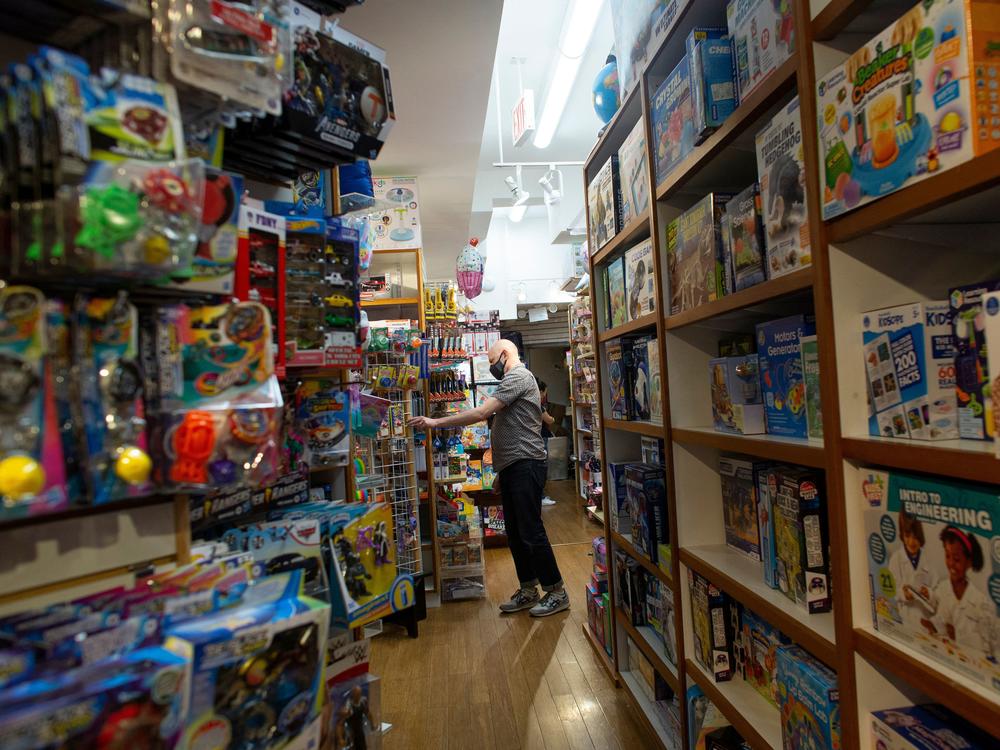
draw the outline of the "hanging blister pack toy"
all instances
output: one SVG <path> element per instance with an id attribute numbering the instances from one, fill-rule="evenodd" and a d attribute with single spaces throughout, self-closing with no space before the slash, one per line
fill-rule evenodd
<path id="1" fill-rule="evenodd" d="M 50 512 L 64 508 L 67 502 L 63 457 L 55 401 L 50 383 L 51 377 L 45 354 L 45 299 L 40 291 L 30 287 L 12 286 L 0 290 L 0 498 L 0 516 L 22 516 Z"/>
<path id="2" fill-rule="evenodd" d="M 93 502 L 98 503 L 150 493 L 153 488 L 151 481 L 152 462 L 148 452 L 143 397 L 143 379 L 138 362 L 138 313 L 122 292 L 115 298 L 81 297 L 77 304 L 76 358 L 80 365 L 83 419 L 87 448 L 87 471 Z"/>

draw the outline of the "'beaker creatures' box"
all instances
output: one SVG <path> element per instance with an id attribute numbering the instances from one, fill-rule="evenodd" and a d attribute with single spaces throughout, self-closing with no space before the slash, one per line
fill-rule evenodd
<path id="1" fill-rule="evenodd" d="M 807 429 L 805 388 L 799 341 L 800 337 L 814 334 L 815 326 L 800 314 L 756 325 L 756 332 L 761 384 L 765 409 L 767 433 L 791 437 L 806 438 L 808 434 Z"/>
<path id="2" fill-rule="evenodd" d="M 862 314 L 862 331 L 868 394 L 872 408 L 869 418 L 869 434 L 876 436 L 936 440 L 957 438 L 959 432 L 955 401 L 954 350 L 949 306 L 945 300 L 896 306 Z"/>
<path id="3" fill-rule="evenodd" d="M 995 110 L 1000 92 L 996 87 L 1000 63 L 990 52 L 1000 40 L 1000 3 L 975 0 L 952 0 L 917 4 L 817 83 L 824 218 L 831 218 L 1000 146 L 1000 120 Z"/>
<path id="4" fill-rule="evenodd" d="M 1000 588 L 996 585 L 1000 575 L 1000 493 L 996 486 L 941 480 L 902 472 L 866 469 L 861 471 L 861 490 L 867 503 L 864 521 L 875 627 L 888 638 L 895 639 L 948 666 L 977 683 L 1000 694 Z"/>
<path id="5" fill-rule="evenodd" d="M 995 436 L 988 356 L 989 351 L 985 328 L 984 300 L 988 293 L 1000 290 L 1000 279 L 953 288 L 948 292 L 952 316 L 951 320 L 955 350 L 954 367 L 954 382 L 958 413 L 958 437 L 982 440 L 992 440 Z"/>

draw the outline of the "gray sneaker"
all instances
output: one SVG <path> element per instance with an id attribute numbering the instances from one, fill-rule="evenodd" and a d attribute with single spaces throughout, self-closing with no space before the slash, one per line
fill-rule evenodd
<path id="1" fill-rule="evenodd" d="M 527 590 L 523 588 L 519 588 L 508 602 L 500 604 L 499 607 L 502 613 L 512 613 L 531 608 L 539 602 L 539 595 L 537 589 L 533 589 Z"/>
<path id="2" fill-rule="evenodd" d="M 568 594 L 565 590 L 557 592 L 547 592 L 538 604 L 531 608 L 529 615 L 536 617 L 541 617 L 548 616 L 569 609 L 570 604 Z"/>

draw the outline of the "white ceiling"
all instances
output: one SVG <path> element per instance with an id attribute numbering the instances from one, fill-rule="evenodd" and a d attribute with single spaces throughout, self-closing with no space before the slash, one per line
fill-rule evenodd
<path id="1" fill-rule="evenodd" d="M 421 202 L 421 216 L 427 274 L 430 279 L 454 276 L 454 261 L 467 240 L 476 167 L 479 156 L 503 0 L 369 0 L 363 5 L 349 10 L 342 18 L 343 27 L 387 50 L 397 121 L 377 161 L 372 164 L 375 175 L 417 175 Z"/>

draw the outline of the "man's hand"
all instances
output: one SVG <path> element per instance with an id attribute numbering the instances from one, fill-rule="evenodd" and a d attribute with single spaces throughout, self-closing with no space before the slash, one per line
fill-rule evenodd
<path id="1" fill-rule="evenodd" d="M 416 429 L 425 429 L 437 427 L 437 420 L 435 419 L 423 416 L 418 416 L 410 419 L 407 425 Z"/>

